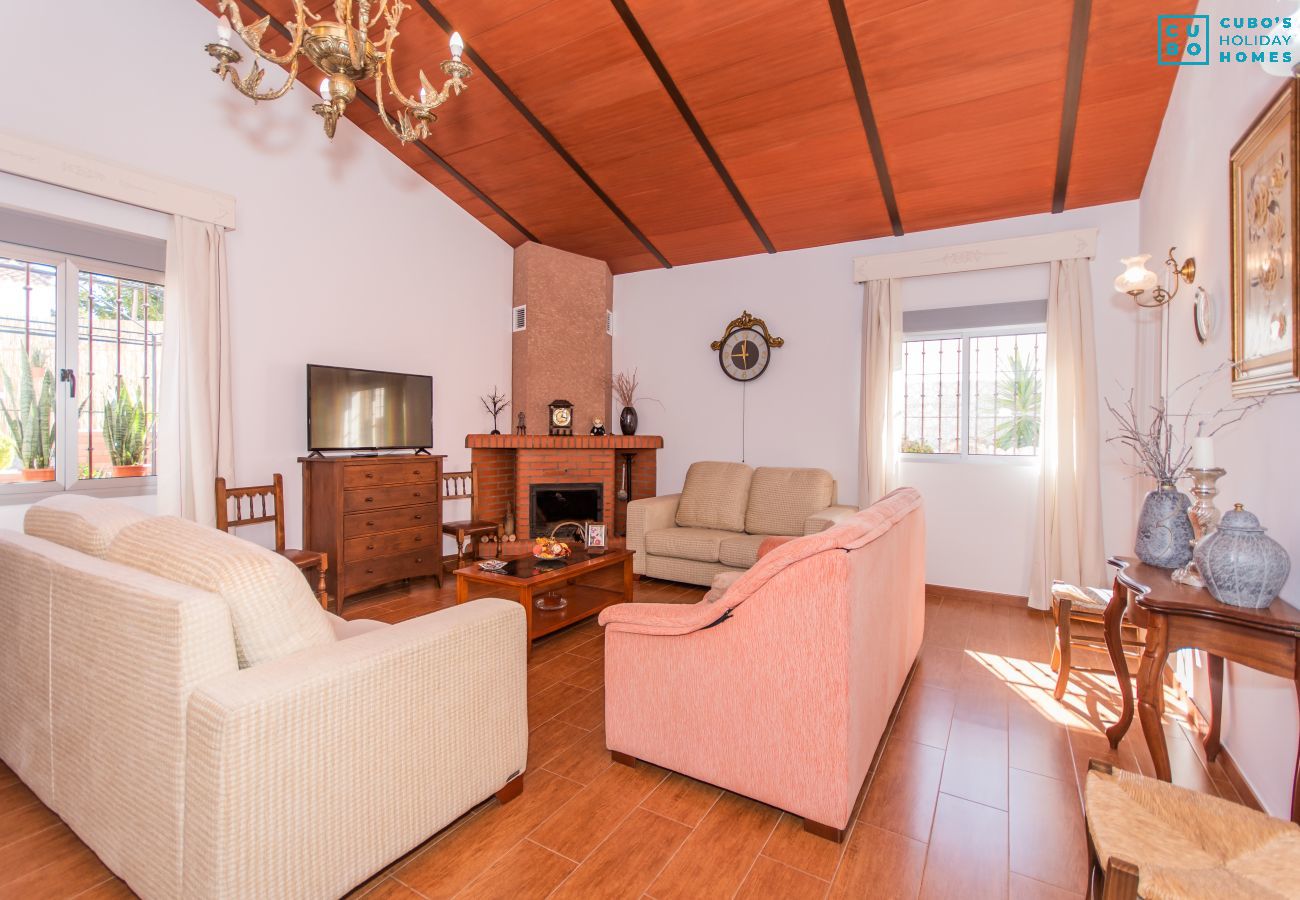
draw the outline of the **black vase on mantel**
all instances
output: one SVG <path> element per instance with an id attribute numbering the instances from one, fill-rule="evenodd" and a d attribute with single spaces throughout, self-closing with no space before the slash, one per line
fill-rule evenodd
<path id="1" fill-rule="evenodd" d="M 632 406 L 625 406 L 620 413 L 619 422 L 622 434 L 630 436 L 635 435 L 638 422 L 637 412 Z"/>

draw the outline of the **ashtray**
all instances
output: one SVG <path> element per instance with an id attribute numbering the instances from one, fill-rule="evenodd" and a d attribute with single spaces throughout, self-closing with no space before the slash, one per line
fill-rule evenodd
<path id="1" fill-rule="evenodd" d="M 483 570 L 493 572 L 502 570 L 508 565 L 507 561 L 500 559 L 482 560 L 477 563 L 478 567 Z"/>

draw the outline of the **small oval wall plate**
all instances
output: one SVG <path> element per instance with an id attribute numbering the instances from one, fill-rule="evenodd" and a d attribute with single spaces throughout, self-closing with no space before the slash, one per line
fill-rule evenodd
<path id="1" fill-rule="evenodd" d="M 1212 298 L 1203 286 L 1198 286 L 1195 291 L 1193 302 L 1193 317 L 1196 336 L 1201 345 L 1207 343 L 1214 331 L 1217 324 L 1216 315 Z"/>

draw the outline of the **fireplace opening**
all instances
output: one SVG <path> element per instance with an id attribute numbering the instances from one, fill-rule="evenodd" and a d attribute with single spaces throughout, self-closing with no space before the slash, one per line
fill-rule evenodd
<path id="1" fill-rule="evenodd" d="M 554 526 L 564 521 L 599 522 L 603 521 L 603 485 L 599 483 L 576 483 L 572 484 L 536 484 L 530 486 L 530 513 L 529 517 L 530 537 L 549 535 Z"/>

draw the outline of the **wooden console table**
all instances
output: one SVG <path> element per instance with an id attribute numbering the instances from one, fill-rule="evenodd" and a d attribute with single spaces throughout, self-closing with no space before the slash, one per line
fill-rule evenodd
<path id="1" fill-rule="evenodd" d="M 1118 678 L 1122 704 L 1120 719 L 1106 732 L 1112 748 L 1116 747 L 1132 723 L 1134 704 L 1132 685 L 1120 640 L 1120 624 L 1126 613 L 1133 624 L 1146 629 L 1146 642 L 1138 672 L 1137 699 L 1138 715 L 1159 779 L 1171 781 L 1170 762 L 1161 720 L 1163 709 L 1163 672 L 1170 652 L 1192 647 L 1207 652 L 1211 707 L 1205 741 L 1206 758 L 1213 762 L 1220 750 L 1223 677 L 1225 659 L 1294 681 L 1300 699 L 1300 611 L 1279 599 L 1263 610 L 1244 609 L 1217 602 L 1207 591 L 1173 582 L 1170 572 L 1126 557 L 1115 557 L 1108 562 L 1117 570 L 1113 594 L 1103 616 L 1108 650 Z M 1300 824 L 1300 757 L 1298 753 L 1291 811 L 1292 820 Z"/>

